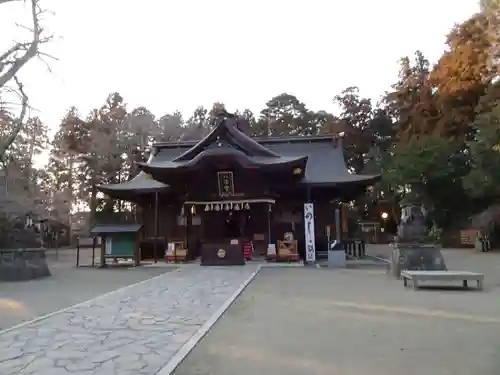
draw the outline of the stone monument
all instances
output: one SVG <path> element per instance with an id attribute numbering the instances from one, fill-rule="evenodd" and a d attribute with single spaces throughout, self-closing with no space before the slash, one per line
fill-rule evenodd
<path id="1" fill-rule="evenodd" d="M 51 276 L 51 273 L 47 263 L 45 249 L 37 249 L 0 249 L 0 281 L 26 281 Z"/>
<path id="2" fill-rule="evenodd" d="M 444 259 L 438 246 L 428 241 L 427 230 L 425 223 L 425 212 L 422 206 L 414 201 L 407 200 L 401 204 L 401 219 L 398 228 L 398 234 L 397 239 L 393 246 L 391 264 L 391 274 L 399 278 L 402 270 L 446 270 Z"/>

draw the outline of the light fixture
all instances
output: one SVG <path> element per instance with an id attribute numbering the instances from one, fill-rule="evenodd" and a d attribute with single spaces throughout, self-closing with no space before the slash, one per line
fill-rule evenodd
<path id="1" fill-rule="evenodd" d="M 211 205 L 207 204 L 205 206 L 204 212 L 205 210 L 205 212 L 210 211 L 210 206 Z"/>
<path id="2" fill-rule="evenodd" d="M 300 175 L 302 172 L 302 168 L 296 167 L 298 168 L 294 168 L 293 171 L 293 175 Z"/>
<path id="3" fill-rule="evenodd" d="M 196 209 L 195 205 L 192 205 L 190 210 L 191 214 L 191 215 L 195 216 L 196 214 Z"/>
<path id="4" fill-rule="evenodd" d="M 221 209 L 220 205 L 218 204 L 216 204 L 215 207 L 215 211 L 220 211 Z"/>
<path id="5" fill-rule="evenodd" d="M 250 208 L 249 204 L 247 201 L 244 206 L 244 209 L 249 210 Z"/>
<path id="6" fill-rule="evenodd" d="M 235 204 L 234 209 L 234 210 L 239 211 L 240 209 L 240 208 L 239 204 Z"/>
<path id="7" fill-rule="evenodd" d="M 230 210 L 230 208 L 229 204 L 225 204 L 224 207 L 225 210 L 228 211 Z"/>
<path id="8" fill-rule="evenodd" d="M 382 212 L 381 214 L 381 218 L 384 220 L 386 220 L 388 217 L 389 216 L 387 212 Z"/>

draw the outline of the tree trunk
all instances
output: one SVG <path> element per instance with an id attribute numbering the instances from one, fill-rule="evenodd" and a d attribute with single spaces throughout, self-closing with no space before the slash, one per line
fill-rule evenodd
<path id="1" fill-rule="evenodd" d="M 72 239 L 72 222 L 71 217 L 72 205 L 74 201 L 74 189 L 73 191 L 74 183 L 74 162 L 75 162 L 73 153 L 71 151 L 68 156 L 68 202 L 70 214 L 68 216 L 68 238 Z"/>
<path id="2" fill-rule="evenodd" d="M 96 162 L 95 162 L 93 167 L 91 171 L 91 188 L 90 209 L 90 227 L 93 227 L 96 223 L 97 199 L 97 187 L 96 189 L 97 181 L 97 171 L 96 171 L 98 163 Z"/>
<path id="3" fill-rule="evenodd" d="M 93 178 L 91 191 L 90 210 L 90 226 L 93 227 L 96 223 L 97 200 L 97 190 L 95 182 L 95 178 L 94 180 Z"/>

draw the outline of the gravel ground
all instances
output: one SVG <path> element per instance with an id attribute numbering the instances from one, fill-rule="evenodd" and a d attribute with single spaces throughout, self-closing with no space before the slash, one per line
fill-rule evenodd
<path id="1" fill-rule="evenodd" d="M 49 255 L 49 265 L 53 277 L 25 282 L 0 282 L 0 330 L 5 329 L 25 321 L 80 303 L 125 286 L 139 282 L 170 271 L 175 268 L 158 268 L 150 267 L 103 269 L 83 268 L 76 269 L 74 265 L 75 255 L 72 250 L 61 250 L 59 261 L 54 260 L 54 254 Z"/>
<path id="2" fill-rule="evenodd" d="M 486 273 L 486 288 L 483 292 L 454 290 L 428 290 L 416 291 L 403 288 L 402 282 L 392 279 L 381 270 L 337 270 L 302 268 L 288 269 L 263 269 L 223 317 L 173 373 L 177 375 L 248 375 L 252 374 L 267 375 L 287 374 L 350 375 L 370 374 L 377 375 L 419 375 L 424 374 L 449 375 L 498 375 L 500 368 L 500 286 L 495 275 Z M 500 254 L 479 254 L 471 255 L 466 251 L 456 253 L 445 251 L 446 261 L 454 268 L 493 272 L 500 263 Z"/>

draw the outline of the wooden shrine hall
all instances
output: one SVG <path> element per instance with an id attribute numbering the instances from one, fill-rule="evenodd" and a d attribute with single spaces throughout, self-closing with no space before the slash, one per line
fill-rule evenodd
<path id="1" fill-rule="evenodd" d="M 245 259 L 263 257 L 286 261 L 302 259 L 314 262 L 316 249 L 326 250 L 329 237 L 340 238 L 338 218 L 335 225 L 335 212 L 340 202 L 352 200 L 364 192 L 365 188 L 378 180 L 378 175 L 352 175 L 346 167 L 340 138 L 329 136 L 252 138 L 243 132 L 237 117 L 225 116 L 206 138 L 198 142 L 185 141 L 155 143 L 150 161 L 138 164 L 141 171 L 136 177 L 125 183 L 97 186 L 100 191 L 113 198 L 133 202 L 139 205 L 143 230 L 141 248 L 145 248 L 149 238 L 160 244 L 161 256 L 168 260 L 192 260 L 201 257 L 201 264 L 244 264 Z"/>

